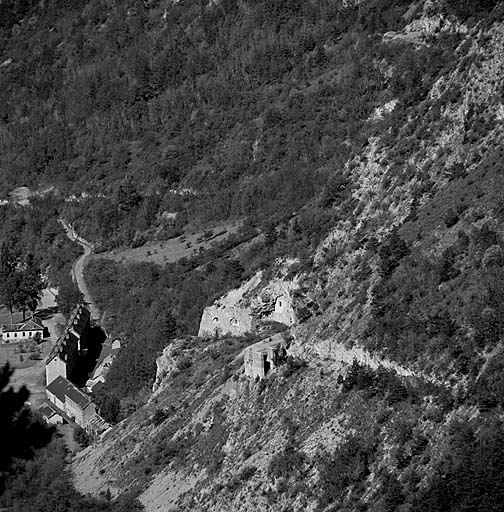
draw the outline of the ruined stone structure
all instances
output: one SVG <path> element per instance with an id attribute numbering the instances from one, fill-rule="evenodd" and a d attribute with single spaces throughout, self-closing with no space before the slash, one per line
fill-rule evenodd
<path id="1" fill-rule="evenodd" d="M 290 326 L 296 322 L 296 316 L 293 307 L 291 293 L 293 286 L 293 282 L 272 281 L 265 289 L 253 302 L 253 314 L 258 320 L 261 319 L 278 322 Z"/>
<path id="2" fill-rule="evenodd" d="M 263 379 L 267 377 L 272 370 L 278 366 L 281 362 L 285 360 L 286 354 L 286 344 L 284 336 L 280 333 L 259 342 L 245 349 L 244 354 L 244 361 L 245 375 L 252 378 L 258 378 Z"/>
<path id="3" fill-rule="evenodd" d="M 249 294 L 259 285 L 262 275 L 260 272 L 253 277 L 239 288 L 232 290 L 227 294 L 219 299 L 212 305 L 204 309 L 199 329 L 198 336 L 202 337 L 206 336 L 223 335 L 227 334 L 234 335 L 241 335 L 254 330 L 255 324 L 249 299 Z"/>
<path id="4" fill-rule="evenodd" d="M 221 303 L 217 303 L 205 309 L 203 313 L 198 336 L 229 335 L 233 335 L 238 336 L 254 330 L 255 326 L 255 320 L 252 316 L 250 309 L 247 307 L 242 308 L 238 306 L 227 306 Z"/>
<path id="5" fill-rule="evenodd" d="M 86 349 L 88 344 L 90 321 L 90 312 L 85 306 L 79 305 L 74 310 L 71 315 L 63 334 L 57 341 L 51 351 L 46 361 L 46 385 L 48 385 L 59 376 L 69 379 L 80 357 Z"/>
<path id="6" fill-rule="evenodd" d="M 296 317 L 292 302 L 292 291 L 297 284 L 293 281 L 285 281 L 278 279 L 265 284 L 262 283 L 262 272 L 258 273 L 240 287 L 229 292 L 203 311 L 199 329 L 198 336 L 231 335 L 238 336 L 256 330 L 262 321 L 275 321 L 290 326 L 295 323 Z"/>

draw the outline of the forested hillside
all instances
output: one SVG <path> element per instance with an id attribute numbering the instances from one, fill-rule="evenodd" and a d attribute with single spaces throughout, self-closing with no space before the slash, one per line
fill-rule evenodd
<path id="1" fill-rule="evenodd" d="M 325 230 L 334 220 L 326 208 L 344 198 L 350 188 L 347 165 L 372 135 L 396 129 L 426 95 L 432 83 L 455 62 L 452 54 L 464 36 L 450 29 L 417 48 L 401 38 L 384 44 L 383 34 L 403 27 L 422 14 L 422 8 L 408 1 L 388 2 L 289 1 L 237 2 L 233 0 L 206 4 L 196 1 L 138 3 L 95 0 L 87 3 L 52 0 L 39 5 L 35 2 L 3 2 L 0 75 L 2 135 L 1 142 L 2 189 L 9 190 L 15 185 L 55 186 L 65 194 L 91 194 L 74 209 L 84 234 L 107 245 L 126 243 L 161 230 L 169 234 L 189 220 L 205 220 L 247 216 L 262 223 L 277 223 L 310 204 L 299 220 L 301 231 Z M 429 7 L 433 12 L 459 16 L 484 15 L 481 6 L 491 8 L 495 2 L 478 3 L 477 9 L 449 2 Z M 398 102 L 390 119 L 372 121 L 373 109 L 397 98 Z M 159 215 L 164 211 L 179 212 L 177 226 L 163 226 Z M 467 45 L 459 49 L 458 59 L 468 50 Z"/>
<path id="2" fill-rule="evenodd" d="M 100 444 L 88 449 L 73 466 L 77 485 L 81 492 L 137 495 L 147 509 L 198 510 L 498 511 L 502 507 L 504 279 L 503 81 L 504 4 L 489 0 L 276 0 L 24 1 L 0 1 L 0 189 L 4 195 L 22 184 L 48 194 L 27 208 L 5 207 L 4 237 L 37 256 L 50 273 L 67 271 L 69 248 L 54 224 L 61 214 L 104 255 L 90 262 L 86 277 L 109 333 L 122 339 L 124 345 L 96 399 L 105 417 L 117 425 Z M 243 373 L 241 350 L 259 336 L 195 338 L 202 308 L 262 269 L 264 283 L 274 278 L 296 279 L 295 299 L 301 304 L 295 325 L 287 330 L 289 358 L 267 381 L 251 382 Z M 207 230 L 223 220 L 240 220 L 238 233 L 187 259 L 163 265 L 107 261 L 107 251 Z M 150 395 L 162 349 L 168 370 L 155 396 Z"/>
<path id="3" fill-rule="evenodd" d="M 70 270 L 73 262 L 80 252 L 80 248 L 68 239 L 62 227 L 57 220 L 62 202 L 50 195 L 43 198 L 32 199 L 30 206 L 21 208 L 10 204 L 0 206 L 0 237 L 2 241 L 0 245 L 0 272 L 1 276 L 0 297 L 3 306 L 9 310 L 29 312 L 35 309 L 42 290 L 46 286 L 58 287 L 59 291 L 58 303 L 63 313 L 68 314 L 80 299 L 80 293 L 70 278 Z"/>

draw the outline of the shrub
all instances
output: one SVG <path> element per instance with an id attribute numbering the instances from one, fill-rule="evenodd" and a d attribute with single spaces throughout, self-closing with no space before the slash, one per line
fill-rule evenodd
<path id="1" fill-rule="evenodd" d="M 394 271 L 398 266 L 401 260 L 410 253 L 409 249 L 405 242 L 399 236 L 396 229 L 394 230 L 381 246 L 378 251 L 380 259 L 380 269 L 382 277 L 390 277 Z"/>
<path id="2" fill-rule="evenodd" d="M 82 428 L 78 426 L 74 429 L 73 436 L 73 440 L 80 446 L 78 447 L 84 448 L 90 445 L 91 443 L 91 438 L 89 434 Z"/>
<path id="3" fill-rule="evenodd" d="M 384 396 L 389 404 L 393 404 L 411 398 L 416 398 L 417 396 L 412 387 L 404 384 L 394 371 L 380 367 L 376 370 L 361 364 L 355 359 L 351 368 L 343 382 L 343 390 L 347 392 L 354 389 L 359 390 L 363 390 L 370 396 Z"/>
<path id="4" fill-rule="evenodd" d="M 444 222 L 446 227 L 449 228 L 453 226 L 458 222 L 459 218 L 458 214 L 451 208 L 449 208 L 446 212 L 444 218 Z"/>
<path id="5" fill-rule="evenodd" d="M 235 476 L 230 480 L 228 481 L 226 485 L 226 489 L 231 492 L 233 492 L 237 490 L 241 485 L 241 481 L 239 477 Z"/>
<path id="6" fill-rule="evenodd" d="M 331 505 L 330 510 L 342 510 L 342 502 L 348 500 L 353 492 L 358 493 L 370 472 L 370 467 L 375 455 L 372 443 L 361 438 L 352 437 L 336 449 L 333 454 L 322 454 L 318 461 L 320 478 L 319 482 L 318 503 L 317 511 L 325 510 Z"/>
<path id="7" fill-rule="evenodd" d="M 502 249 L 500 245 L 494 244 L 487 249 L 484 254 L 482 260 L 482 266 L 484 267 L 503 266 L 504 261 Z"/>
<path id="8" fill-rule="evenodd" d="M 288 378 L 298 371 L 302 369 L 307 367 L 308 365 L 306 361 L 296 357 L 288 356 L 286 363 L 286 368 L 284 372 L 284 377 Z"/>
<path id="9" fill-rule="evenodd" d="M 187 369 L 192 365 L 192 362 L 190 356 L 186 355 L 180 358 L 177 362 L 177 369 L 180 371 Z"/>
<path id="10" fill-rule="evenodd" d="M 291 440 L 287 445 L 282 452 L 275 454 L 268 465 L 267 473 L 270 478 L 275 479 L 283 478 L 287 479 L 298 476 L 302 473 L 306 460 L 306 456 L 296 448 L 296 445 Z"/>
<path id="11" fill-rule="evenodd" d="M 157 409 L 155 413 L 152 418 L 152 423 L 156 426 L 157 426 L 164 422 L 168 417 L 169 416 L 167 411 L 163 409 Z"/>
<path id="12" fill-rule="evenodd" d="M 257 467 L 253 466 L 247 466 L 239 473 L 238 477 L 242 482 L 250 480 L 252 477 L 257 471 Z"/>

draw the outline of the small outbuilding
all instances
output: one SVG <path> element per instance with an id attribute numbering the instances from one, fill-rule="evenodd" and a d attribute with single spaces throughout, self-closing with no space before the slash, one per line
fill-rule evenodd
<path id="1" fill-rule="evenodd" d="M 267 377 L 270 372 L 285 360 L 286 356 L 286 341 L 283 335 L 280 333 L 267 338 L 245 349 L 244 354 L 244 360 L 245 374 L 249 377 L 263 379 Z"/>
<path id="2" fill-rule="evenodd" d="M 49 402 L 45 402 L 39 409 L 40 413 L 47 423 L 55 425 L 60 424 L 64 424 L 65 420 L 63 412 L 59 410 Z"/>

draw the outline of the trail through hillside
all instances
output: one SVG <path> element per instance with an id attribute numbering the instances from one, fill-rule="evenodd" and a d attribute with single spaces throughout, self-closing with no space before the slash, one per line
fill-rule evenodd
<path id="1" fill-rule="evenodd" d="M 72 264 L 72 278 L 76 283 L 86 302 L 89 305 L 91 313 L 91 318 L 96 320 L 99 319 L 99 311 L 96 305 L 93 301 L 84 279 L 84 269 L 90 255 L 92 254 L 93 250 L 92 244 L 79 236 L 68 222 L 61 218 L 58 221 L 62 224 L 69 239 L 76 242 L 82 246 L 84 253 Z"/>

